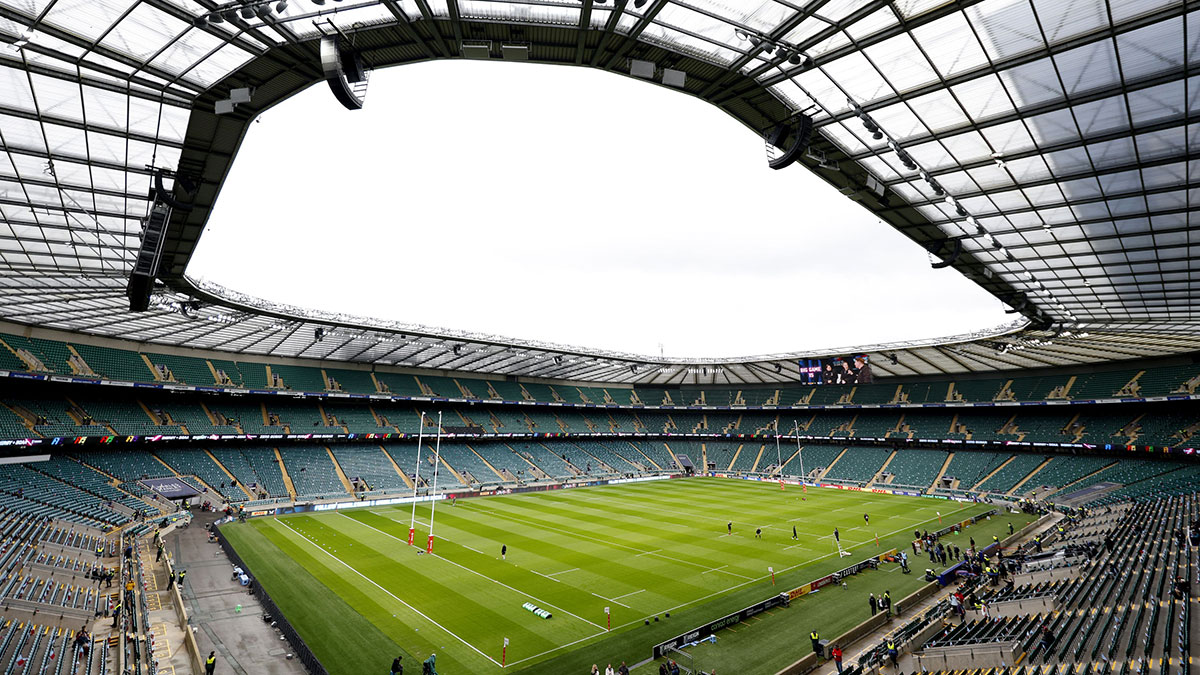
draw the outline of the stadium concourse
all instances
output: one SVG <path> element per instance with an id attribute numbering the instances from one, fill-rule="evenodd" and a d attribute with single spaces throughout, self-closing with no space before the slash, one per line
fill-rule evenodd
<path id="1" fill-rule="evenodd" d="M 0 675 L 375 674 L 585 673 L 625 664 L 635 673 L 857 673 L 1181 675 L 1193 670 L 1200 563 L 1200 266 L 1192 211 L 1199 10 L 1195 0 L 352 0 L 0 0 L 0 671 Z M 276 302 L 202 278 L 193 260 L 255 121 L 310 88 L 345 109 L 318 115 L 322 142 L 357 122 L 375 70 L 437 60 L 484 62 L 588 67 L 689 96 L 729 115 L 793 189 L 733 190 L 725 166 L 686 199 L 729 198 L 756 220 L 764 199 L 819 215 L 809 188 L 852 201 L 940 275 L 970 282 L 1010 320 L 957 335 L 733 357 L 677 358 L 460 329 Z M 659 315 L 694 330 L 778 331 L 770 317 L 739 317 L 686 282 L 645 289 Z M 526 260 L 496 260 L 486 268 L 438 270 L 443 279 L 474 274 L 472 292 L 504 311 L 558 317 L 501 276 Z M 620 203 L 623 218 L 665 211 L 671 191 L 636 172 L 646 148 L 628 147 L 629 172 L 555 158 L 564 174 L 632 176 L 652 203 Z M 411 192 L 386 207 L 401 230 L 454 219 L 453 199 L 421 218 Z M 721 252 L 750 258 L 762 241 L 719 222 Z M 572 264 L 582 228 L 565 212 L 554 249 Z M 396 266 L 396 287 L 427 280 L 403 267 L 414 246 L 367 264 Z M 322 146 L 298 190 L 338 203 L 316 188 L 332 147 Z M 594 318 L 638 330 L 616 303 L 595 306 Z M 836 274 L 820 281 L 830 304 L 853 296 Z M 334 287 L 351 265 L 329 258 L 315 272 Z M 605 282 L 586 269 L 575 279 L 545 275 L 546 286 Z M 447 133 L 434 121 L 398 124 L 402 132 Z M 358 163 L 355 147 L 336 147 L 339 169 Z M 281 265 L 273 251 L 255 251 L 266 275 Z M 860 242 L 847 241 L 827 256 L 853 258 Z M 941 296 L 904 301 L 962 310 Z M 847 223 L 817 216 L 804 227 L 839 228 Z M 696 301 L 686 307 L 665 294 L 683 287 Z M 916 270 L 886 269 L 898 289 Z M 258 202 L 297 198 L 258 188 Z M 633 100 L 633 122 L 656 111 Z M 822 652 L 836 644 L 844 659 L 831 665 Z M 814 250 L 777 252 L 799 263 Z M 455 306 L 440 286 L 433 304 Z"/>

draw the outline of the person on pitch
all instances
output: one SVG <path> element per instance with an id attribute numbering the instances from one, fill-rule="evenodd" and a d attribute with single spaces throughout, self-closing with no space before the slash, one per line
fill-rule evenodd
<path id="1" fill-rule="evenodd" d="M 869 525 L 869 514 L 864 513 L 864 520 L 866 525 Z"/>
<path id="2" fill-rule="evenodd" d="M 506 555 L 507 549 L 506 545 L 502 545 L 502 560 L 506 560 Z"/>
<path id="3" fill-rule="evenodd" d="M 798 538 L 797 530 L 795 525 L 793 525 L 793 529 L 792 538 L 793 540 L 797 540 Z"/>
<path id="4" fill-rule="evenodd" d="M 762 532 L 761 528 L 756 528 L 755 537 L 759 539 L 761 539 L 761 532 Z"/>
<path id="5" fill-rule="evenodd" d="M 727 523 L 727 532 L 730 536 L 732 533 L 732 523 L 731 521 Z"/>
<path id="6" fill-rule="evenodd" d="M 836 541 L 840 544 L 840 535 L 839 531 L 837 527 L 835 527 L 834 532 L 834 536 Z"/>

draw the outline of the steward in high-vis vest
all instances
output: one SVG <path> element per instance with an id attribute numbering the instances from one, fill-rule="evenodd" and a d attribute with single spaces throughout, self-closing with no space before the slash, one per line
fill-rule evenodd
<path id="1" fill-rule="evenodd" d="M 819 658 L 823 656 L 820 641 L 820 637 L 818 631 L 814 630 L 810 632 L 810 637 L 812 645 L 813 651 Z"/>
<path id="2" fill-rule="evenodd" d="M 215 655 L 215 651 L 210 651 L 210 653 L 205 661 L 205 671 L 206 675 L 213 675 L 215 668 L 215 663 L 216 659 Z"/>

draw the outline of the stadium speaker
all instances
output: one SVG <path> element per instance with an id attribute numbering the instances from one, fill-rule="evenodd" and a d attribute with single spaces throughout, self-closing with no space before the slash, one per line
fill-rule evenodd
<path id="1" fill-rule="evenodd" d="M 172 190 L 167 190 L 163 185 L 164 173 L 162 170 L 155 170 L 152 200 L 162 202 L 174 209 L 187 212 L 193 209 L 191 205 L 180 202 L 174 198 Z M 180 187 L 187 191 L 181 183 Z M 194 184 L 189 181 L 189 186 Z"/>
<path id="2" fill-rule="evenodd" d="M 962 249 L 962 239 L 954 239 L 950 252 L 949 257 L 931 265 L 933 269 L 942 269 L 950 266 L 959 259 Z"/>
<path id="3" fill-rule="evenodd" d="M 167 229 L 172 210 L 168 204 L 156 202 L 153 206 L 149 215 L 145 220 L 141 243 L 128 279 L 126 294 L 130 302 L 130 311 L 137 312 L 147 311 L 154 281 L 157 276 L 166 239 Z"/>
<path id="4" fill-rule="evenodd" d="M 364 85 L 367 78 L 364 64 L 359 53 L 343 51 L 338 36 L 326 36 L 321 39 L 320 50 L 323 74 L 335 98 L 345 107 L 350 110 L 358 110 L 362 108 L 365 100 L 365 86 L 356 87 L 352 85 Z"/>
<path id="5" fill-rule="evenodd" d="M 780 155 L 768 162 L 771 169 L 778 170 L 788 167 L 799 159 L 808 148 L 813 132 L 813 122 L 811 117 L 803 114 L 799 114 L 791 120 L 776 126 L 768 139 L 772 145 L 782 151 Z"/>

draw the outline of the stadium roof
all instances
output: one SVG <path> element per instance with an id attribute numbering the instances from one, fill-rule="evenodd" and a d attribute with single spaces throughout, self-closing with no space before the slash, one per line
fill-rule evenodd
<path id="1" fill-rule="evenodd" d="M 1185 352 L 1200 349 L 1199 236 L 1190 220 L 1192 116 L 1198 89 L 1192 65 L 1200 41 L 1195 2 L 1077 0 L 814 0 L 804 1 L 627 0 L 369 0 L 272 2 L 168 0 L 0 0 L 0 246 L 0 319 L 165 344 L 548 377 L 625 381 L 785 382 L 795 377 L 794 355 L 677 361 L 377 322 L 270 305 L 218 288 L 202 289 L 186 277 L 186 266 L 248 125 L 261 111 L 322 79 L 318 38 L 338 32 L 370 68 L 465 56 L 583 65 L 629 74 L 637 62 L 653 64 L 647 77 L 710 101 L 761 135 L 802 111 L 812 117 L 818 131 L 803 164 L 1029 318 L 1033 326 L 985 332 L 938 347 L 913 343 L 841 350 L 896 353 L 901 366 L 875 359 L 881 374 L 928 374 L 1070 364 Z M 129 313 L 123 289 L 139 244 L 155 167 L 199 179 L 190 211 L 176 210 L 170 223 L 161 291 L 149 313 Z M 253 87 L 252 100 L 221 116 L 214 106 L 238 87 Z M 369 346 L 401 335 L 423 341 L 415 354 Z M 346 339 L 315 341 L 317 326 Z"/>

